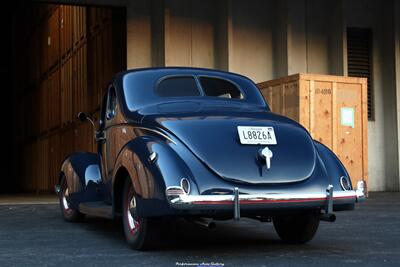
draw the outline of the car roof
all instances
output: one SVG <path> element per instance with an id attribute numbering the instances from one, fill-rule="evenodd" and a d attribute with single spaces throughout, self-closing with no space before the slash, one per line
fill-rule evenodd
<path id="1" fill-rule="evenodd" d="M 172 66 L 167 67 L 155 67 L 143 68 L 131 69 L 117 73 L 115 78 L 121 78 L 126 75 L 131 73 L 146 72 L 151 72 L 156 73 L 161 76 L 176 74 L 188 74 L 199 75 L 212 74 L 222 76 L 231 76 L 233 75 L 245 79 L 249 80 L 249 78 L 243 75 L 235 73 L 222 70 L 212 69 L 208 68 L 190 67 Z"/>
<path id="2" fill-rule="evenodd" d="M 130 110 L 136 110 L 147 105 L 165 102 L 168 99 L 157 96 L 154 92 L 154 89 L 158 82 L 165 77 L 172 76 L 210 76 L 225 79 L 230 81 L 237 85 L 245 95 L 244 103 L 262 106 L 267 106 L 262 96 L 253 81 L 242 75 L 224 71 L 204 68 L 182 67 L 161 67 L 159 68 L 147 68 L 133 69 L 121 72 L 115 75 L 114 79 L 114 83 L 118 88 L 124 104 Z"/>

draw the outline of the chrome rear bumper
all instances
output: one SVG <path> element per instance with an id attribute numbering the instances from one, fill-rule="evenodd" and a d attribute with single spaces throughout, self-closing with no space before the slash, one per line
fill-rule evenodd
<path id="1" fill-rule="evenodd" d="M 239 194 L 237 188 L 233 189 L 234 194 L 224 195 L 196 195 L 182 194 L 173 196 L 172 194 L 167 195 L 171 206 L 176 209 L 186 210 L 197 209 L 232 209 L 232 205 L 236 206 L 245 207 L 250 209 L 257 208 L 278 208 L 303 206 L 304 207 L 326 207 L 327 205 L 346 204 L 353 204 L 356 202 L 361 202 L 365 200 L 364 188 L 363 184 L 359 183 L 356 190 L 340 191 L 334 191 L 330 197 L 326 192 L 308 193 L 276 193 L 254 194 Z"/>

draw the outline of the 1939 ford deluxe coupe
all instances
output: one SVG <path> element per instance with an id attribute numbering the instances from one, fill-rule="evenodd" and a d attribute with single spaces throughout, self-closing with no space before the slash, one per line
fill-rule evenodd
<path id="1" fill-rule="evenodd" d="M 246 77 L 232 73 L 207 69 L 189 68 L 151 68 L 132 70 L 117 74 L 111 82 L 102 103 L 99 125 L 95 133 L 98 149 L 97 153 L 75 153 L 66 158 L 61 167 L 59 183 L 55 188 L 59 195 L 62 216 L 68 221 L 81 221 L 85 214 L 110 218 L 122 216 L 124 232 L 128 243 L 134 249 L 145 249 L 151 247 L 159 236 L 154 235 L 156 221 L 162 218 L 182 217 L 192 221 L 206 222 L 210 226 L 214 221 L 247 217 L 267 222 L 272 221 L 279 236 L 283 241 L 291 243 L 304 243 L 312 239 L 319 225 L 320 220 L 335 221 L 334 211 L 353 210 L 356 202 L 365 199 L 362 180 L 354 190 L 349 175 L 339 159 L 324 145 L 312 139 L 309 133 L 296 122 L 272 112 L 254 83 Z M 83 121 L 87 120 L 94 124 L 88 115 L 81 113 L 77 116 Z"/>

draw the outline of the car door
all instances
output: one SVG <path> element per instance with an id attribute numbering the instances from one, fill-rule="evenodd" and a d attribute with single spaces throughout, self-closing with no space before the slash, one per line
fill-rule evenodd
<path id="1" fill-rule="evenodd" d="M 98 136 L 98 145 L 99 153 L 101 156 L 103 175 L 104 183 L 108 186 L 110 186 L 111 177 L 115 161 L 115 151 L 113 143 L 115 142 L 114 129 L 115 123 L 114 119 L 116 114 L 116 108 L 117 104 L 115 88 L 111 84 L 108 88 L 107 94 L 103 100 L 103 106 L 101 114 L 100 126 L 100 130 Z"/>

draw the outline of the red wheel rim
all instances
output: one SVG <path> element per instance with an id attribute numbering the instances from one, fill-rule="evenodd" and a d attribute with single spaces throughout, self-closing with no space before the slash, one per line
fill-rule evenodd
<path id="1" fill-rule="evenodd" d="M 131 213 L 131 209 L 135 210 L 136 208 L 136 200 L 134 192 L 132 187 L 131 187 L 128 194 L 127 193 L 126 204 L 126 211 L 125 209 L 126 215 L 127 225 L 129 230 L 132 235 L 135 235 L 139 229 L 140 227 L 140 219 L 134 218 Z"/>

